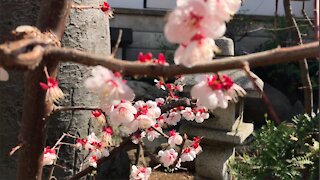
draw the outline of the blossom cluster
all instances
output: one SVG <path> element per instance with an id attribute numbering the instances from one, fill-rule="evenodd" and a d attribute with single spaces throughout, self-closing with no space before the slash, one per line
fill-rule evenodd
<path id="1" fill-rule="evenodd" d="M 196 99 L 196 103 L 188 106 L 175 106 L 164 112 L 161 110 L 163 106 L 179 99 L 179 93 L 184 90 L 184 76 L 179 76 L 175 82 L 166 83 L 163 77 L 154 81 L 157 88 L 167 91 L 167 98 L 158 98 L 154 100 L 142 101 L 134 101 L 135 97 L 134 91 L 127 85 L 125 80 L 119 72 L 113 72 L 103 66 L 97 66 L 92 69 L 90 77 L 85 80 L 84 84 L 86 89 L 98 95 L 100 100 L 100 109 L 91 112 L 91 117 L 103 127 L 99 134 L 92 133 L 85 138 L 77 138 L 74 147 L 88 152 L 88 165 L 97 168 L 99 158 L 108 156 L 111 148 L 118 145 L 114 140 L 118 137 L 130 137 L 133 143 L 137 144 L 142 143 L 145 139 L 152 141 L 161 136 L 167 138 L 168 146 L 158 152 L 158 159 L 164 167 L 173 169 L 180 167 L 183 162 L 193 161 L 202 150 L 200 145 L 201 137 L 194 137 L 192 141 L 188 140 L 175 130 L 171 130 L 166 134 L 165 128 L 176 125 L 183 119 L 200 123 L 209 118 L 208 110 L 219 108 L 227 108 L 229 101 L 245 94 L 244 90 L 233 82 L 228 75 L 212 74 L 200 75 L 197 79 L 198 83 L 191 90 L 191 97 Z M 175 64 L 190 67 L 211 61 L 218 49 L 214 41 L 225 33 L 226 23 L 239 8 L 241 0 L 177 0 L 177 7 L 170 15 L 164 31 L 166 37 L 169 42 L 180 44 L 174 55 Z M 47 83 L 40 83 L 41 87 L 47 91 L 47 96 L 51 101 L 56 102 L 64 96 L 58 85 L 58 81 L 47 76 Z M 152 63 L 167 66 L 166 58 L 161 52 L 156 59 L 151 53 L 139 53 L 138 58 L 138 63 Z M 145 180 L 149 178 L 151 173 L 151 167 L 132 165 L 130 179 Z M 44 160 L 43 165 L 52 165 L 57 158 L 55 150 L 48 147 L 44 151 Z M 109 14 L 112 10 L 107 2 L 99 6 L 103 12 Z M 6 80 L 6 75 L 4 69 L 0 67 L 0 80 Z"/>
<path id="2" fill-rule="evenodd" d="M 194 98 L 198 99 L 198 103 L 203 106 L 207 107 L 209 109 L 214 109 L 218 107 L 222 108 L 224 109 L 228 107 L 228 101 L 236 98 L 239 96 L 244 96 L 246 93 L 240 86 L 236 85 L 233 81 L 229 76 L 225 75 L 219 76 L 221 75 L 215 74 L 217 75 L 206 75 L 199 78 L 198 79 L 199 83 L 194 86 L 191 90 L 191 96 Z"/>
<path id="3" fill-rule="evenodd" d="M 241 0 L 177 0 L 177 7 L 169 16 L 167 24 L 165 26 L 164 32 L 166 37 L 169 42 L 176 43 L 180 45 L 175 53 L 174 60 L 176 64 L 181 64 L 188 67 L 198 64 L 202 64 L 211 61 L 214 56 L 214 51 L 219 51 L 215 44 L 214 40 L 222 36 L 226 30 L 226 26 L 225 22 L 229 21 L 239 8 L 241 4 Z"/>
<path id="4" fill-rule="evenodd" d="M 113 137 L 113 131 L 112 127 L 108 127 L 104 126 L 100 135 L 100 138 L 97 137 L 95 133 L 91 133 L 87 138 L 81 139 L 77 139 L 76 142 L 75 147 L 81 150 L 81 149 L 87 151 L 85 152 L 89 152 L 89 165 L 95 167 L 96 169 L 97 165 L 97 161 L 102 157 L 108 157 L 109 155 L 109 148 L 113 146 L 112 135 Z"/>

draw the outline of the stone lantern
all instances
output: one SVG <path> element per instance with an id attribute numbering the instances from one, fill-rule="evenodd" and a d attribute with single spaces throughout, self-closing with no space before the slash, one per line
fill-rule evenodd
<path id="1" fill-rule="evenodd" d="M 260 94 L 255 90 L 253 85 L 249 79 L 246 76 L 245 72 L 241 70 L 232 70 L 228 71 L 223 71 L 219 73 L 229 75 L 235 82 L 246 90 L 247 94 L 245 97 L 240 99 L 237 103 L 229 103 L 228 108 L 226 109 L 217 108 L 211 112 L 210 118 L 199 124 L 195 122 L 187 122 L 180 127 L 180 133 L 185 133 L 192 137 L 197 136 L 204 137 L 202 143 L 203 151 L 196 159 L 195 165 L 196 173 L 196 177 L 199 179 L 210 179 L 225 180 L 230 179 L 227 170 L 227 164 L 230 158 L 234 157 L 235 150 L 235 146 L 240 145 L 253 131 L 253 123 L 243 123 L 243 115 L 244 99 L 247 98 L 260 98 Z M 234 56 L 234 51 L 233 40 L 226 38 L 222 38 L 216 41 L 216 42 L 222 51 L 222 56 Z M 190 92 L 190 88 L 195 84 L 194 75 L 186 76 L 186 93 Z M 263 88 L 263 82 L 256 76 L 256 81 L 261 88 Z"/>

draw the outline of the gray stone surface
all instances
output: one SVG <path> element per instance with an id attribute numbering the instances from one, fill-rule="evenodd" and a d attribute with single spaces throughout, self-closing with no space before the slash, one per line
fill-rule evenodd
<path id="1" fill-rule="evenodd" d="M 127 83 L 134 91 L 136 96 L 135 97 L 136 100 L 154 100 L 159 97 L 165 97 L 167 94 L 162 90 L 157 88 L 153 85 L 150 84 L 146 82 L 138 81 L 134 80 L 131 80 L 127 81 Z"/>
<path id="2" fill-rule="evenodd" d="M 230 178 L 227 172 L 227 164 L 230 157 L 234 155 L 234 149 L 232 148 L 226 148 L 223 145 L 219 146 L 203 146 L 203 152 L 197 157 L 196 162 L 196 170 L 197 174 L 199 177 L 195 179 L 202 179 L 221 180 L 226 180 L 230 179 Z"/>
<path id="3" fill-rule="evenodd" d="M 232 40 L 230 38 L 222 37 L 223 38 L 216 39 L 215 42 L 216 44 L 219 48 L 221 52 L 217 53 L 217 56 L 234 56 L 234 44 Z"/>
<path id="4" fill-rule="evenodd" d="M 227 131 L 220 130 L 203 127 L 196 126 L 188 124 L 181 126 L 180 130 L 178 130 L 182 133 L 185 133 L 191 136 L 197 136 L 204 137 L 203 145 L 204 144 L 214 146 L 218 145 L 219 146 L 227 146 L 231 147 L 233 146 L 242 144 L 247 137 L 253 132 L 253 124 L 249 123 L 239 123 L 234 131 L 229 132 Z"/>
<path id="5" fill-rule="evenodd" d="M 84 51 L 88 51 L 102 55 L 106 55 L 110 53 L 110 39 L 108 18 L 101 10 L 94 9 L 80 11 L 72 10 L 68 20 L 62 43 L 64 47 L 69 47 Z M 91 69 L 84 66 L 71 63 L 64 63 L 60 65 L 60 70 L 58 75 L 59 85 L 65 94 L 65 98 L 61 101 L 60 105 L 67 106 L 79 106 L 83 105 L 88 106 L 95 106 L 99 104 L 97 97 L 93 94 L 85 90 L 83 83 L 85 78 L 87 78 L 90 74 Z M 96 123 L 90 120 L 91 115 L 90 111 L 66 111 L 56 115 L 50 122 L 49 126 L 48 145 L 52 145 L 61 136 L 64 131 L 74 135 L 79 135 L 84 138 L 90 132 L 99 127 Z M 63 179 L 73 174 L 77 169 L 71 169 L 75 164 L 78 168 L 80 163 L 79 160 L 83 160 L 83 156 L 81 153 L 77 153 L 72 147 L 64 146 L 60 152 L 58 164 L 66 167 L 66 169 L 56 168 L 55 174 L 59 179 Z M 73 2 L 85 5 L 99 6 L 103 1 L 103 0 L 84 1 L 76 0 Z M 75 141 L 70 138 L 69 142 L 73 143 Z"/>

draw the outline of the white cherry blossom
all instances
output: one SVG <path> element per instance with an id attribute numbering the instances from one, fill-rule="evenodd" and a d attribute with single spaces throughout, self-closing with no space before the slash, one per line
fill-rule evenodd
<path id="1" fill-rule="evenodd" d="M 168 144 L 172 147 L 174 147 L 176 145 L 181 145 L 183 141 L 183 139 L 181 135 L 177 132 L 174 130 L 173 130 L 169 132 Z"/>
<path id="2" fill-rule="evenodd" d="M 43 159 L 43 166 L 48 165 L 52 165 L 58 157 L 56 153 L 56 150 L 52 148 L 48 147 L 47 146 L 44 150 Z"/>
<path id="3" fill-rule="evenodd" d="M 128 86 L 126 84 L 119 73 L 113 73 L 108 69 L 101 66 L 98 66 L 94 67 L 91 74 L 92 76 L 85 80 L 85 87 L 89 90 L 98 94 L 99 94 L 102 100 L 102 104 L 118 104 L 122 99 L 126 100 L 131 101 L 133 100 L 135 96 L 133 90 Z"/>
<path id="4" fill-rule="evenodd" d="M 152 169 L 149 167 L 138 167 L 134 165 L 132 167 L 130 178 L 130 180 L 148 180 L 151 174 Z"/>
<path id="5" fill-rule="evenodd" d="M 161 149 L 158 153 L 159 158 L 160 156 L 160 161 L 163 165 L 164 167 L 168 167 L 174 163 L 177 158 L 178 154 L 174 149 L 171 149 L 163 151 Z"/>

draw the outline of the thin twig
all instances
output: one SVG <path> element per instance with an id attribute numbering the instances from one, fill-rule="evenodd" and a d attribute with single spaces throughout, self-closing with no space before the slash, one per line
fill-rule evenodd
<path id="1" fill-rule="evenodd" d="M 114 57 L 115 57 L 116 54 L 118 50 L 119 46 L 121 42 L 123 30 L 121 28 L 119 31 L 118 38 L 112 53 L 111 56 Z"/>
<path id="2" fill-rule="evenodd" d="M 162 164 L 159 164 L 152 169 L 155 170 L 159 168 L 159 166 L 160 168 Z"/>
<path id="3" fill-rule="evenodd" d="M 50 170 L 49 177 L 48 175 L 48 180 L 51 180 L 52 178 L 53 173 L 56 165 L 57 159 L 55 159 L 53 164 Z M 61 145 L 57 148 L 57 153 L 56 153 L 58 157 L 60 151 Z"/>
<path id="4" fill-rule="evenodd" d="M 243 70 L 244 70 L 247 76 L 252 83 L 255 89 L 261 94 L 262 98 L 262 99 L 265 104 L 266 105 L 271 117 L 272 117 L 277 125 L 278 125 L 282 122 L 281 121 L 277 115 L 269 99 L 265 93 L 263 91 L 258 85 L 256 81 L 255 77 L 252 76 L 252 71 L 251 73 L 250 68 L 248 64 L 244 64 Z"/>
<path id="5" fill-rule="evenodd" d="M 182 144 L 180 145 L 180 149 L 178 153 L 178 155 L 174 163 L 169 167 L 174 168 L 175 168 L 179 161 L 179 159 L 180 159 L 183 152 L 183 151 L 186 141 L 188 138 L 186 134 L 184 134 Z"/>
<path id="6" fill-rule="evenodd" d="M 102 109 L 98 107 L 94 107 L 80 106 L 54 106 L 53 111 L 53 112 L 64 111 L 73 111 L 86 110 L 91 111 L 96 110 L 100 110 Z"/>
<path id="7" fill-rule="evenodd" d="M 9 156 L 11 156 L 22 147 L 23 147 L 23 144 L 22 143 L 13 148 L 12 149 L 9 154 Z"/>
<path id="8" fill-rule="evenodd" d="M 151 128 L 158 133 L 164 137 L 168 139 L 169 137 L 169 136 L 162 132 L 156 129 L 156 128 L 152 126 Z"/>
<path id="9" fill-rule="evenodd" d="M 309 26 L 313 29 L 314 29 L 314 27 L 313 23 L 307 14 L 306 15 L 305 8 L 305 1 L 302 2 L 302 7 L 301 12 L 306 20 L 307 20 Z"/>
<path id="10" fill-rule="evenodd" d="M 181 106 L 194 107 L 195 105 L 195 100 L 191 100 L 188 98 L 180 98 L 182 99 L 174 100 L 170 101 L 169 103 L 165 104 L 164 105 L 159 108 L 161 108 L 161 112 L 163 113 L 168 111 L 174 108 Z"/>
<path id="11" fill-rule="evenodd" d="M 66 135 L 66 133 L 63 133 L 63 134 L 58 140 L 52 148 L 53 148 L 53 149 L 57 147 Z"/>

